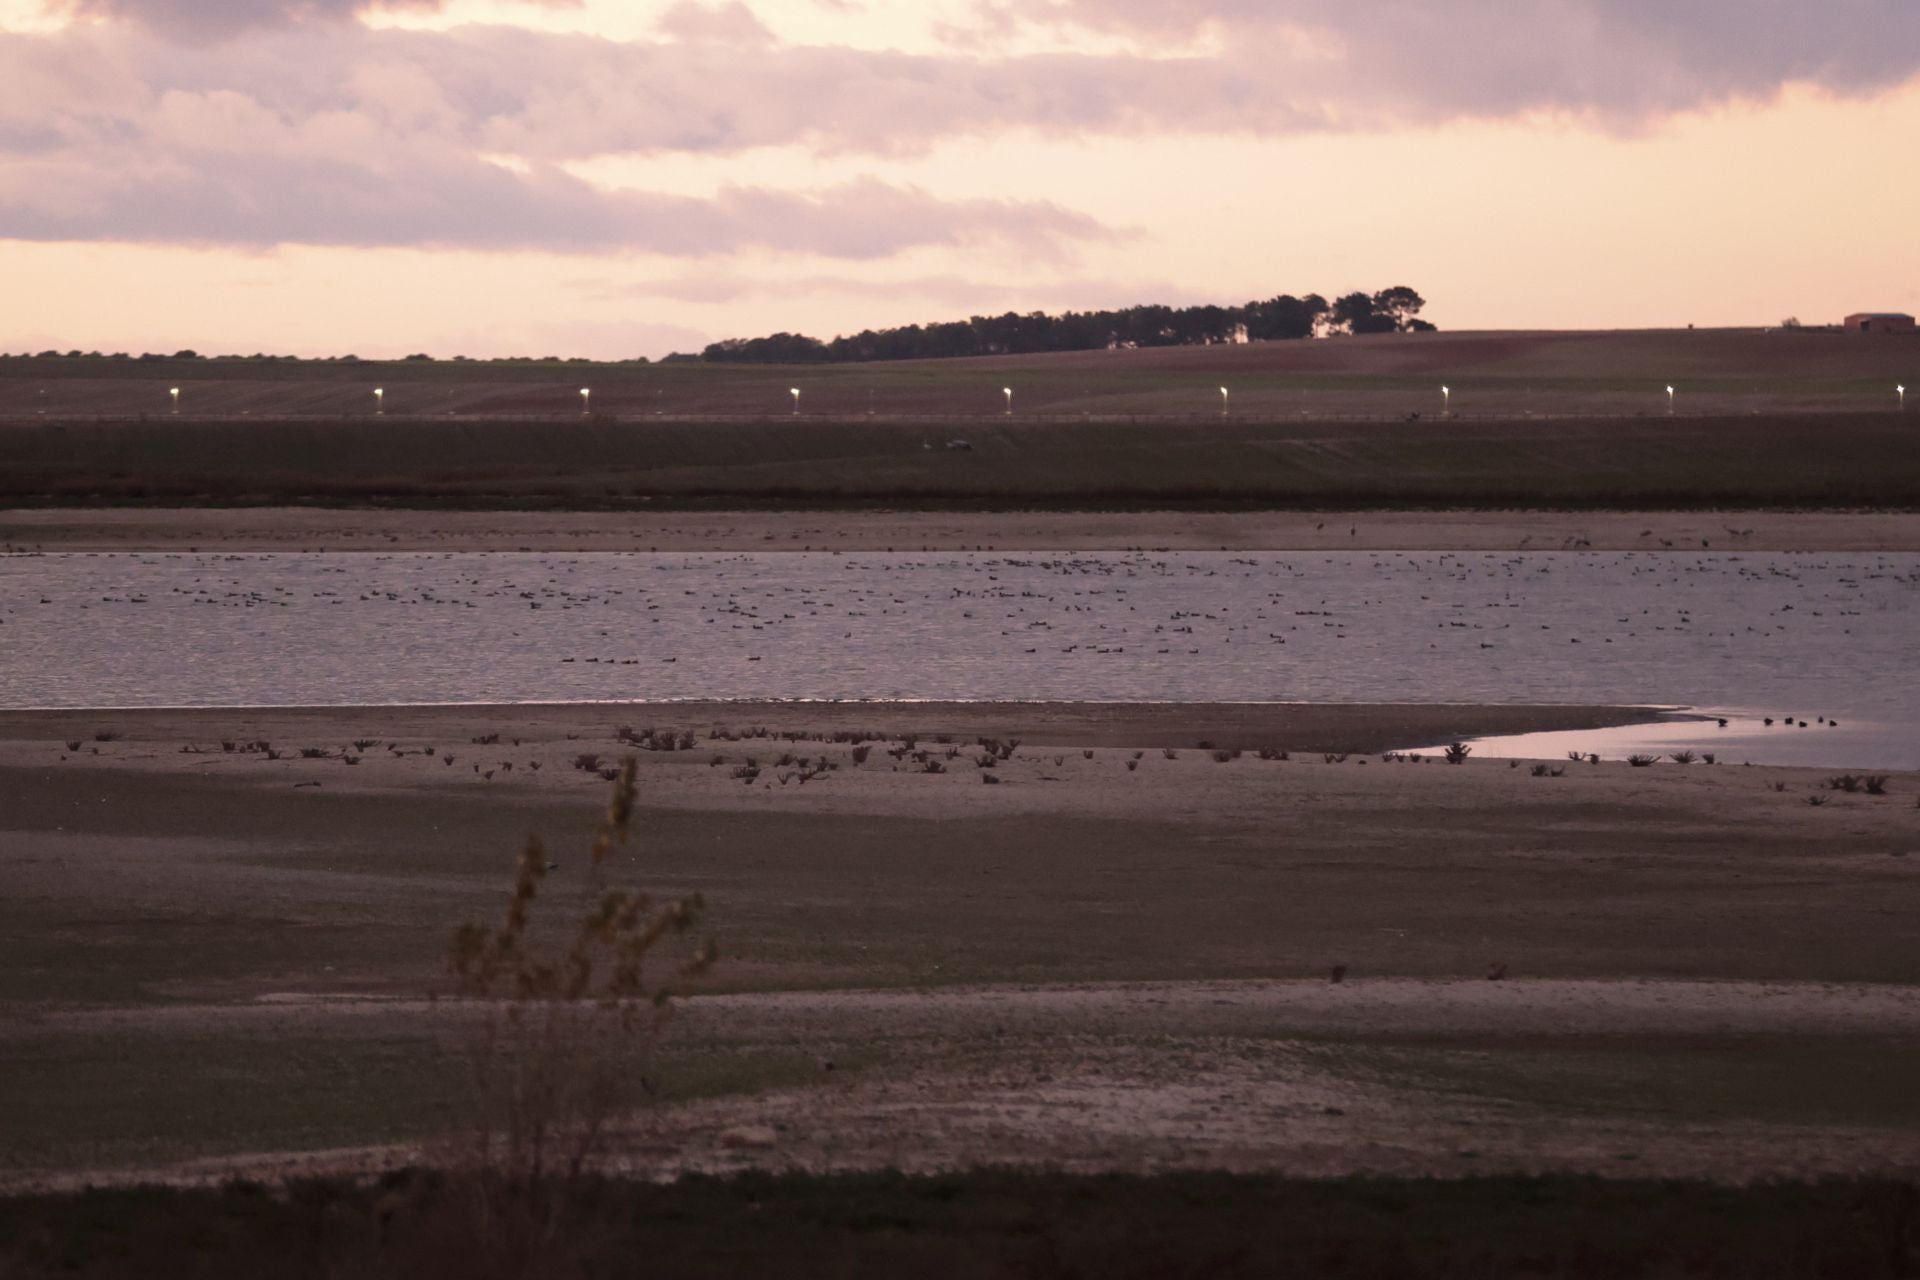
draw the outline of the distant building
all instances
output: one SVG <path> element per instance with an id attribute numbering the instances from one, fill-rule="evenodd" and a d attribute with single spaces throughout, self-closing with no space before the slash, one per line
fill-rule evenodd
<path id="1" fill-rule="evenodd" d="M 1846 317 L 1842 324 L 1846 332 L 1875 334 L 1896 333 L 1912 334 L 1916 332 L 1916 321 L 1913 315 L 1902 313 L 1856 313 Z"/>

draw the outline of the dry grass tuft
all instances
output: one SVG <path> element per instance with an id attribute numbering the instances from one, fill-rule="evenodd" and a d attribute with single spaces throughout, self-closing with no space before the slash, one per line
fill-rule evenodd
<path id="1" fill-rule="evenodd" d="M 537 836 L 523 846 L 503 918 L 496 924 L 467 923 L 455 931 L 447 965 L 456 995 L 484 1003 L 485 1013 L 468 1052 L 477 1122 L 456 1144 L 454 1167 L 470 1232 L 486 1252 L 510 1263 L 508 1274 L 533 1274 L 566 1243 L 566 1209 L 584 1180 L 594 1174 L 610 1122 L 647 1099 L 649 1058 L 678 993 L 713 964 L 718 953 L 711 936 L 695 939 L 706 906 L 700 896 L 661 898 L 613 883 L 609 860 L 629 845 L 636 800 L 636 761 L 630 756 L 617 771 L 609 807 L 588 851 L 589 891 L 585 908 L 571 928 L 536 926 L 536 911 L 548 876 L 557 866 Z"/>

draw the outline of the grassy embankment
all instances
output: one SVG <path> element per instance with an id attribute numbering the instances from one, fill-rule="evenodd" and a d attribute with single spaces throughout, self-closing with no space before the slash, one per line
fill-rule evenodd
<path id="1" fill-rule="evenodd" d="M 0 504 L 384 505 L 600 508 L 645 504 L 720 507 L 917 505 L 939 507 L 1571 508 L 1842 507 L 1912 508 L 1920 496 L 1920 432 L 1901 416 L 1882 413 L 1784 417 L 1348 423 L 1042 423 L 984 420 L 915 424 L 862 421 L 656 423 L 406 420 L 26 424 L 0 429 Z"/>
<path id="2" fill-rule="evenodd" d="M 0 357 L 0 504 L 144 503 L 612 507 L 638 504 L 1199 507 L 1911 507 L 1920 491 L 1920 434 L 1895 410 L 1894 384 L 1920 385 L 1920 344 L 1829 333 L 1698 332 L 1485 333 L 810 367 L 564 362 L 284 362 Z M 581 417 L 580 387 L 592 386 L 595 418 Z M 1014 387 L 1017 416 L 1003 417 L 1001 387 Z M 1439 420 L 1443 382 L 1460 418 Z M 182 388 L 183 417 L 166 413 L 173 386 Z M 374 416 L 373 387 L 384 387 L 386 416 Z M 1676 385 L 1678 416 L 1668 417 L 1667 385 Z M 788 415 L 797 385 L 805 414 Z"/>

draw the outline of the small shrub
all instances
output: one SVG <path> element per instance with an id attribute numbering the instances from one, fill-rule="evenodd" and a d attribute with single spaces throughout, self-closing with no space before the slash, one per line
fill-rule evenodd
<path id="1" fill-rule="evenodd" d="M 1349 757 L 1349 753 L 1334 753 L 1331 752 L 1323 754 L 1324 762 L 1328 764 L 1336 764 L 1345 763 Z"/>
<path id="2" fill-rule="evenodd" d="M 596 753 L 587 752 L 576 755 L 573 762 L 576 770 L 588 772 L 597 772 L 601 767 L 601 757 Z"/>
<path id="3" fill-rule="evenodd" d="M 1084 759 L 1091 760 L 1094 758 L 1095 754 L 1094 750 L 1090 749 L 1085 749 L 1082 754 Z"/>
<path id="4" fill-rule="evenodd" d="M 1163 748 L 1163 757 L 1168 760 L 1173 760 L 1178 758 L 1178 753 L 1176 749 L 1170 748 Z"/>
<path id="5" fill-rule="evenodd" d="M 870 754 L 872 748 L 870 744 L 863 743 L 852 748 L 851 757 L 854 764 L 859 765 L 864 764 Z"/>
<path id="6" fill-rule="evenodd" d="M 1661 757 L 1656 754 L 1651 755 L 1645 754 L 1637 754 L 1628 757 L 1627 761 L 1631 767 L 1640 768 L 1648 767 L 1656 763 Z"/>
<path id="7" fill-rule="evenodd" d="M 360 752 L 364 753 L 371 748 L 379 745 L 379 740 L 369 739 L 356 739 L 353 744 L 355 749 Z"/>
<path id="8" fill-rule="evenodd" d="M 76 753 L 81 749 L 82 743 L 78 740 L 72 740 L 65 743 L 67 751 Z"/>
<path id="9" fill-rule="evenodd" d="M 100 731 L 93 734 L 93 740 L 97 743 L 109 743 L 120 739 L 122 736 L 119 732 L 113 731 Z"/>
<path id="10" fill-rule="evenodd" d="M 447 957 L 455 994 L 480 1003 L 483 1016 L 465 1051 L 472 1080 L 474 1127 L 457 1152 L 456 1171 L 469 1187 L 466 1231 L 505 1275 L 551 1274 L 569 1233 L 564 1222 L 584 1180 L 594 1175 L 612 1121 L 647 1093 L 647 1066 L 676 996 L 717 960 L 715 945 L 693 937 L 706 907 L 699 895 L 663 899 L 612 884 L 606 863 L 614 849 L 627 843 L 635 803 L 635 762 L 630 758 L 614 772 L 615 791 L 589 853 L 592 896 L 576 928 L 550 930 L 533 927 L 536 902 L 552 863 L 537 836 L 523 847 L 504 917 L 498 924 L 467 923 L 455 931 Z"/>
<path id="11" fill-rule="evenodd" d="M 1671 760 L 1677 765 L 1689 765 L 1697 758 L 1695 753 L 1689 749 L 1671 753 Z"/>
<path id="12" fill-rule="evenodd" d="M 1530 772 L 1530 776 L 1537 778 L 1549 776 L 1549 766 L 1543 763 L 1537 763 L 1532 766 Z"/>
<path id="13" fill-rule="evenodd" d="M 326 749 L 315 747 L 304 747 L 300 749 L 301 757 L 307 759 L 316 759 L 327 758 L 329 754 Z"/>
<path id="14" fill-rule="evenodd" d="M 1887 775 L 1872 775 L 1862 778 L 1862 784 L 1867 794 L 1877 796 L 1883 796 L 1887 794 L 1886 785 L 1889 779 Z"/>
<path id="15" fill-rule="evenodd" d="M 1234 758 L 1234 754 L 1230 751 L 1222 749 L 1216 749 L 1211 752 L 1211 757 L 1215 763 L 1223 764 L 1229 762 Z"/>
<path id="16" fill-rule="evenodd" d="M 936 759 L 927 759 L 923 765 L 923 772 L 930 774 L 944 774 L 946 770 L 944 763 Z"/>
<path id="17" fill-rule="evenodd" d="M 1001 781 L 999 777 L 991 773 L 983 773 L 979 775 L 985 785 L 998 785 Z"/>
<path id="18" fill-rule="evenodd" d="M 1830 789 L 1851 794 L 1858 792 L 1861 788 L 1861 779 L 1851 774 L 1844 774 L 1828 778 L 1825 785 Z"/>
<path id="19" fill-rule="evenodd" d="M 1462 764 L 1470 756 L 1472 749 L 1467 743 L 1455 741 L 1445 748 L 1445 758 L 1447 763 L 1455 765 Z"/>
<path id="20" fill-rule="evenodd" d="M 1827 801 L 1827 796 L 1816 793 L 1806 797 L 1806 803 L 1811 806 L 1817 807 L 1825 805 Z"/>
<path id="21" fill-rule="evenodd" d="M 1708 765 L 1715 765 L 1717 762 L 1717 757 L 1715 753 L 1707 752 L 1703 752 L 1701 755 L 1702 762 Z"/>
<path id="22" fill-rule="evenodd" d="M 478 745 L 493 745 L 498 743 L 500 738 L 500 733 L 496 732 L 490 734 L 475 736 L 471 738 L 471 742 Z"/>
<path id="23" fill-rule="evenodd" d="M 1129 772 L 1136 771 L 1139 766 L 1140 761 L 1136 758 L 1125 761 L 1126 767 Z"/>

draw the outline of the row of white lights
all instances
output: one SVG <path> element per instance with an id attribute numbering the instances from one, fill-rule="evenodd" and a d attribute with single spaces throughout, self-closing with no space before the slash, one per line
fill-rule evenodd
<path id="1" fill-rule="evenodd" d="M 581 398 L 583 414 L 590 411 L 591 388 L 581 388 L 579 394 Z M 799 414 L 802 388 L 794 387 L 789 389 L 793 400 L 793 413 Z M 1006 405 L 1005 413 L 1012 414 L 1013 391 L 1012 387 L 1002 387 Z M 384 388 L 373 388 L 377 412 L 383 411 L 384 399 Z M 1222 413 L 1227 412 L 1230 399 L 1229 389 L 1224 386 L 1219 388 L 1222 399 Z M 1440 389 L 1443 397 L 1443 405 L 1450 411 L 1451 387 L 1443 384 Z M 179 387 L 171 387 L 169 392 L 173 408 L 177 411 L 181 392 Z M 1904 411 L 1904 399 L 1907 388 L 1902 384 L 1895 387 L 1900 407 Z M 1676 388 L 1668 384 L 1665 388 L 1671 410 L 1675 403 Z"/>

